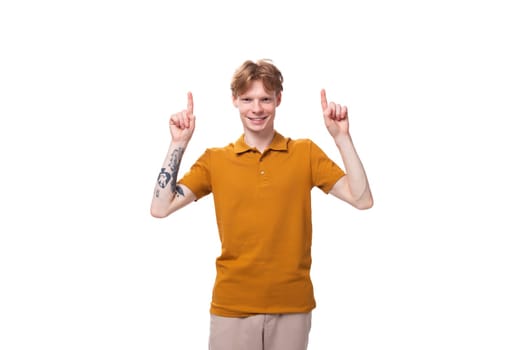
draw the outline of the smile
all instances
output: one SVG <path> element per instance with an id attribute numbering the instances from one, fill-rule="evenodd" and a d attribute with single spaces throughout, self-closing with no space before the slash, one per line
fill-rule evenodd
<path id="1" fill-rule="evenodd" d="M 268 116 L 264 116 L 266 117 L 247 117 L 249 120 L 254 121 L 259 121 L 264 120 L 268 118 Z"/>

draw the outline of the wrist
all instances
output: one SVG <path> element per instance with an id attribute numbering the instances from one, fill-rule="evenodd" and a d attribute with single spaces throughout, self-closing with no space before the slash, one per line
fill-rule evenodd
<path id="1" fill-rule="evenodd" d="M 352 144 L 352 140 L 350 134 L 343 133 L 333 137 L 335 143 L 338 148 L 344 148 Z"/>
<path id="2" fill-rule="evenodd" d="M 181 148 L 185 150 L 188 144 L 188 142 L 187 141 L 183 141 L 177 140 L 178 141 L 172 140 L 171 143 L 170 148 L 172 149 L 176 149 Z"/>

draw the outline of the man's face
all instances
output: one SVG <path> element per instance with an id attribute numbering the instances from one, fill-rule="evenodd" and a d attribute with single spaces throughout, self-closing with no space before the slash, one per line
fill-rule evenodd
<path id="1" fill-rule="evenodd" d="M 253 82 L 247 91 L 237 97 L 233 97 L 233 104 L 239 111 L 241 119 L 245 132 L 263 133 L 265 131 L 274 131 L 274 120 L 277 108 L 281 101 L 281 93 L 277 94 L 274 92 L 266 92 L 263 85 L 262 81 L 258 80 Z"/>

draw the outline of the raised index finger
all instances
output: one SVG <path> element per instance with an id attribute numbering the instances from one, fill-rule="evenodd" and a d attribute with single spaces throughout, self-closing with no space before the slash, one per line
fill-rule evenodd
<path id="1" fill-rule="evenodd" d="M 193 97 L 191 92 L 188 92 L 187 95 L 187 111 L 189 114 L 193 114 Z"/>
<path id="2" fill-rule="evenodd" d="M 328 106 L 328 104 L 327 102 L 325 89 L 322 89 L 321 92 L 321 104 L 324 111 Z"/>

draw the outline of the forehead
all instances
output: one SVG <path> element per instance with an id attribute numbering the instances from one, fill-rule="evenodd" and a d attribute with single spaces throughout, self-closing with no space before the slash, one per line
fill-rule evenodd
<path id="1" fill-rule="evenodd" d="M 257 80 L 250 83 L 249 84 L 244 92 L 240 93 L 239 96 L 255 95 L 260 96 L 275 96 L 275 91 L 267 91 L 264 87 L 263 83 L 261 80 Z"/>

